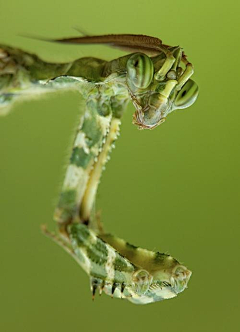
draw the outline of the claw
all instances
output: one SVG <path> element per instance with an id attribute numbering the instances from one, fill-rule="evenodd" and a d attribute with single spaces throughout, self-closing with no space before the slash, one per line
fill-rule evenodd
<path id="1" fill-rule="evenodd" d="M 103 280 L 102 283 L 99 288 L 99 295 L 101 296 L 103 290 L 105 286 L 105 282 Z"/>
<path id="2" fill-rule="evenodd" d="M 99 280 L 92 278 L 91 279 L 91 287 L 92 295 L 92 299 L 93 301 L 95 297 L 96 291 L 99 285 Z"/>
<path id="3" fill-rule="evenodd" d="M 123 282 L 121 285 L 121 292 L 123 295 L 124 290 L 126 286 L 127 285 Z"/>
<path id="4" fill-rule="evenodd" d="M 92 300 L 94 300 L 96 291 L 97 290 L 97 286 L 98 285 L 94 284 L 92 286 Z"/>
<path id="5" fill-rule="evenodd" d="M 112 288 L 112 292 L 111 290 L 112 296 L 113 297 L 114 292 L 117 286 L 117 283 L 113 283 Z"/>

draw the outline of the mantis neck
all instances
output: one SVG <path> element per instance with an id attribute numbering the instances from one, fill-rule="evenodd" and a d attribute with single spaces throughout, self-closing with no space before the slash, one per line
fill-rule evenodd
<path id="1" fill-rule="evenodd" d="M 58 90 L 64 90 L 73 89 L 77 90 L 86 98 L 93 87 L 97 84 L 103 83 L 108 79 L 112 80 L 118 78 L 120 73 L 124 71 L 125 66 L 128 56 L 108 62 L 103 60 L 91 57 L 82 58 L 69 63 L 49 63 L 42 60 L 37 56 L 9 46 L 0 45 L 0 115 L 7 114 L 14 102 L 24 97 L 28 99 L 34 96 Z"/>

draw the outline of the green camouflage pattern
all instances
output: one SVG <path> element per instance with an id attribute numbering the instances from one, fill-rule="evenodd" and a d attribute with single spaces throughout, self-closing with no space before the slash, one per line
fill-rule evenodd
<path id="1" fill-rule="evenodd" d="M 152 129 L 164 122 L 168 114 L 174 110 L 189 107 L 195 102 L 198 94 L 198 86 L 190 78 L 193 73 L 193 66 L 188 61 L 181 48 L 163 45 L 159 39 L 145 36 L 123 35 L 110 35 L 106 36 L 77 37 L 77 43 L 107 43 L 121 48 L 126 46 L 136 52 L 108 62 L 90 57 L 82 58 L 70 63 L 57 64 L 45 62 L 35 55 L 0 44 L 0 116 L 8 113 L 15 101 L 33 96 L 65 89 L 74 89 L 80 92 L 85 103 L 76 132 L 71 155 L 54 217 L 58 226 L 58 235 L 50 234 L 45 228 L 45 232 L 71 254 L 89 276 L 93 298 L 97 289 L 113 297 L 124 298 L 136 304 L 145 304 L 175 297 L 187 287 L 191 272 L 170 255 L 136 247 L 123 240 L 104 233 L 96 216 L 94 208 L 96 194 L 102 172 L 109 157 L 110 152 L 118 135 L 122 116 L 130 99 L 135 107 L 133 122 L 140 129 Z M 76 42 L 75 38 L 58 41 L 61 42 Z M 149 51 L 154 49 L 156 55 L 149 57 Z"/>

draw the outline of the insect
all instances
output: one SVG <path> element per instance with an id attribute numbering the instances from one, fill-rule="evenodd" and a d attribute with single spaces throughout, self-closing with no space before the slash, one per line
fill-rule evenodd
<path id="1" fill-rule="evenodd" d="M 87 36 L 53 40 L 62 43 L 93 44 L 104 44 L 130 50 L 130 54 L 111 61 L 106 61 L 91 57 L 81 58 L 70 63 L 47 63 L 35 55 L 0 44 L 0 114 L 6 114 L 15 101 L 35 95 L 60 90 L 74 89 L 79 91 L 84 98 L 85 106 L 78 125 L 68 166 L 57 206 L 54 215 L 58 228 L 57 234 L 52 234 L 44 227 L 44 233 L 62 246 L 80 265 L 90 277 L 91 289 L 94 298 L 97 289 L 117 298 L 124 298 L 136 304 L 144 304 L 174 297 L 187 287 L 191 272 L 171 256 L 163 253 L 153 252 L 131 245 L 125 241 L 105 233 L 94 209 L 95 198 L 101 175 L 118 134 L 122 116 L 130 99 L 135 107 L 133 122 L 140 129 L 153 129 L 164 122 L 168 114 L 177 109 L 187 108 L 194 103 L 198 95 L 198 86 L 191 78 L 193 71 L 193 66 L 188 60 L 181 47 L 164 45 L 160 39 L 143 35 L 124 35 Z"/>

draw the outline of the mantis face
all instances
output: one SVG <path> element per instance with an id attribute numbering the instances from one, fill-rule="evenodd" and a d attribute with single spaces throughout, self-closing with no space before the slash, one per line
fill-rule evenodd
<path id="1" fill-rule="evenodd" d="M 195 101 L 198 95 L 198 86 L 193 80 L 189 79 L 193 72 L 192 64 L 187 63 L 185 71 L 177 65 L 172 69 L 176 60 L 172 61 L 167 58 L 160 68 L 154 68 L 153 60 L 145 54 L 141 53 L 135 53 L 128 59 L 127 66 L 127 84 L 132 101 L 136 109 L 134 116 L 134 123 L 141 129 L 152 129 L 165 121 L 167 115 L 175 109 L 183 109 L 192 105 Z M 159 76 L 159 72 L 164 75 Z"/>

